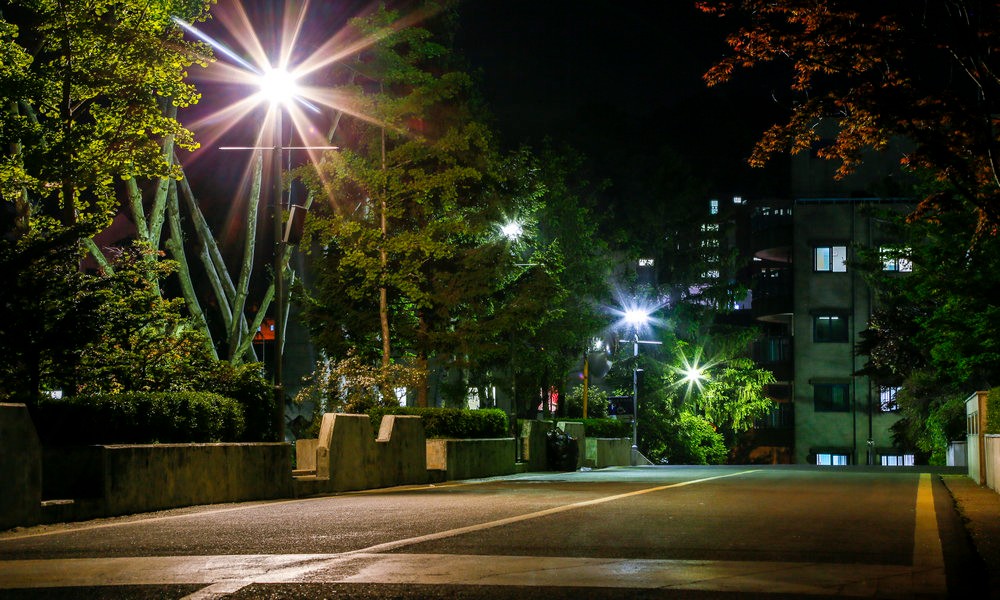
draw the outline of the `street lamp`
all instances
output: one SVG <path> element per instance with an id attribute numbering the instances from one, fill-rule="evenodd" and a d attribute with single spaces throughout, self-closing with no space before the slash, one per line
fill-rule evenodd
<path id="1" fill-rule="evenodd" d="M 639 339 L 639 331 L 648 326 L 651 320 L 651 311 L 641 306 L 630 306 L 622 311 L 624 322 L 632 328 L 633 336 L 633 394 L 632 451 L 631 462 L 634 467 L 639 464 L 639 452 L 637 444 L 638 404 L 638 374 L 640 370 L 638 366 L 639 344 L 660 345 L 663 342 Z"/>
<path id="2" fill-rule="evenodd" d="M 296 94 L 295 78 L 282 68 L 268 67 L 258 79 L 259 93 L 271 103 L 269 110 L 273 111 L 274 125 L 272 135 L 273 144 L 272 153 L 272 212 L 274 243 L 273 265 L 275 282 L 275 330 L 274 383 L 275 411 L 278 429 L 278 441 L 285 441 L 285 415 L 283 381 L 283 371 L 285 295 L 284 257 L 285 249 L 282 207 L 282 177 L 281 164 L 282 146 L 281 137 L 283 112 L 286 104 L 295 98 Z"/>

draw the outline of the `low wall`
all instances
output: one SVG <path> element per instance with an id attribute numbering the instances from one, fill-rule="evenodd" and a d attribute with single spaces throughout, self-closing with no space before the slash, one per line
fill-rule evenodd
<path id="1" fill-rule="evenodd" d="M 254 444 L 221 443 L 207 444 L 103 445 L 104 485 L 104 512 L 109 516 L 193 505 L 290 497 L 292 493 L 291 464 L 291 445 L 283 443 L 258 443 Z"/>
<path id="2" fill-rule="evenodd" d="M 629 466 L 631 462 L 631 438 L 586 438 L 586 460 L 595 468 L 603 468 L 613 466 Z"/>
<path id="3" fill-rule="evenodd" d="M 0 403 L 0 491 L 0 530 L 36 524 L 41 520 L 42 463 L 40 443 L 26 406 L 22 404 Z"/>
<path id="4" fill-rule="evenodd" d="M 988 434 L 984 436 L 985 446 L 985 467 L 986 479 L 985 484 L 995 491 L 1000 492 L 1000 460 L 1000 435 L 994 434 Z"/>
<path id="5" fill-rule="evenodd" d="M 423 424 L 420 416 L 386 415 L 382 418 L 378 437 L 374 438 L 369 416 L 327 413 L 323 416 L 319 437 L 315 445 L 315 483 L 311 483 L 310 492 L 334 492 L 359 490 L 410 484 L 421 484 L 427 481 L 426 448 Z M 304 449 L 313 446 L 310 442 Z M 309 459 L 302 457 L 303 463 Z"/>
<path id="6" fill-rule="evenodd" d="M 427 451 L 426 469 L 445 471 L 447 480 L 461 480 L 513 474 L 515 470 L 515 438 L 491 438 L 489 439 L 430 439 L 426 441 Z"/>

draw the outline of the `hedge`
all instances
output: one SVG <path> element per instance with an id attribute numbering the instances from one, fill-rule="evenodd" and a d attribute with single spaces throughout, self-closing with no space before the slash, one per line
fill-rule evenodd
<path id="1" fill-rule="evenodd" d="M 466 439 L 489 438 L 501 438 L 510 436 L 507 416 L 501 409 L 478 409 L 397 407 L 376 407 L 368 412 L 375 432 L 377 433 L 383 416 L 387 414 L 420 416 L 423 420 L 426 438 L 455 438 Z"/>
<path id="2" fill-rule="evenodd" d="M 243 408 L 238 401 L 217 394 L 204 392 L 176 392 L 168 393 L 130 392 L 126 393 L 71 397 L 60 399 L 41 399 L 33 409 L 33 419 L 40 438 L 47 445 L 131 444 L 154 443 L 201 443 L 240 440 L 245 428 Z"/>
<path id="3" fill-rule="evenodd" d="M 583 423 L 586 436 L 596 438 L 631 438 L 632 434 L 632 427 L 630 422 L 615 419 L 605 418 L 598 419 L 568 418 L 560 418 L 556 421 L 575 422 Z"/>
<path id="4" fill-rule="evenodd" d="M 987 407 L 987 419 L 985 433 L 996 434 L 1000 433 L 1000 388 L 992 388 L 988 394 L 986 403 Z"/>

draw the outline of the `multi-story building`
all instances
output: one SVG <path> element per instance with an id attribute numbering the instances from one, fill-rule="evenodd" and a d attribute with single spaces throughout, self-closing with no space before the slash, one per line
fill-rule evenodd
<path id="1" fill-rule="evenodd" d="M 879 209 L 907 210 L 907 202 L 897 197 L 878 196 L 872 191 L 899 188 L 895 183 L 898 149 L 867 158 L 865 171 L 843 180 L 835 180 L 827 162 L 808 156 L 798 157 L 792 164 L 793 198 L 755 203 L 751 220 L 750 250 L 754 260 L 752 314 L 764 332 L 754 347 L 754 360 L 773 371 L 777 382 L 768 390 L 779 406 L 748 438 L 747 457 L 751 460 L 827 465 L 868 464 L 895 465 L 912 464 L 913 456 L 894 447 L 890 428 L 898 419 L 894 398 L 897 388 L 880 386 L 859 372 L 868 360 L 856 352 L 860 333 L 866 329 L 877 296 L 851 262 L 859 248 L 881 249 L 893 244 L 879 228 Z M 905 274 L 910 265 L 901 260 L 885 260 L 884 268 Z"/>

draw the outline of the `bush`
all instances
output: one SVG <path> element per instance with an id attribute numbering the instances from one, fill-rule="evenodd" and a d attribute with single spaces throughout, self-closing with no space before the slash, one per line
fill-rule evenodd
<path id="1" fill-rule="evenodd" d="M 63 445 L 169 443 L 198 443 L 240 440 L 245 428 L 244 410 L 238 401 L 214 393 L 196 392 L 152 393 L 144 392 L 69 397 L 62 399 L 42 399 L 33 409 L 33 419 L 40 438 L 45 445 Z"/>
<path id="2" fill-rule="evenodd" d="M 208 371 L 202 374 L 200 380 L 193 385 L 200 391 L 210 392 L 236 400 L 242 407 L 245 423 L 245 429 L 239 441 L 253 442 L 272 441 L 277 440 L 277 424 L 275 420 L 274 388 L 270 382 L 263 377 L 261 363 L 253 363 L 235 366 L 225 361 L 219 361 Z"/>
<path id="3" fill-rule="evenodd" d="M 577 418 L 572 418 L 568 419 L 558 419 L 558 421 L 577 422 L 583 423 L 586 437 L 601 438 L 631 438 L 632 434 L 632 427 L 630 422 L 626 421 L 608 418 L 591 418 L 587 419 Z"/>
<path id="4" fill-rule="evenodd" d="M 609 401 L 607 392 L 590 385 L 588 390 L 587 413 L 588 419 L 599 419 L 608 417 L 609 411 Z M 584 389 L 582 385 L 578 385 L 570 390 L 566 395 L 564 400 L 567 416 L 574 418 L 578 418 L 583 416 L 583 393 Z"/>
<path id="5" fill-rule="evenodd" d="M 376 407 L 368 412 L 372 422 L 374 431 L 377 432 L 383 415 L 389 414 L 421 416 L 423 420 L 427 438 L 459 438 L 464 439 L 487 438 L 500 438 L 509 436 L 507 415 L 500 409 L 477 409 L 398 407 Z"/>
<path id="6" fill-rule="evenodd" d="M 987 420 L 985 433 L 996 434 L 1000 434 L 1000 388 L 994 388 L 990 390 L 987 399 Z M 963 413 L 964 411 L 964 401 L 963 403 Z M 956 436 L 954 439 L 958 439 Z"/>

